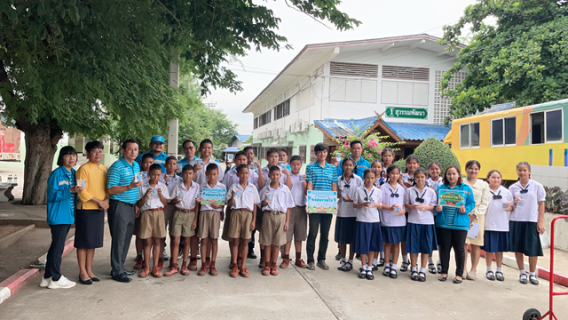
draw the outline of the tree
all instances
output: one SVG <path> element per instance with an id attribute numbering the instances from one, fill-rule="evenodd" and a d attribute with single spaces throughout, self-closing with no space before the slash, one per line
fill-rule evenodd
<path id="1" fill-rule="evenodd" d="M 351 155 L 350 145 L 352 141 L 357 140 L 361 141 L 363 149 L 362 152 L 361 157 L 371 163 L 376 159 L 381 159 L 381 152 L 383 148 L 388 147 L 397 150 L 396 146 L 404 143 L 380 141 L 389 137 L 387 136 L 380 136 L 379 132 L 369 134 L 370 128 L 361 134 L 358 129 L 353 136 L 334 138 L 338 145 L 337 150 L 333 152 L 334 157 L 341 153 L 343 160 Z"/>
<path id="2" fill-rule="evenodd" d="M 235 92 L 242 88 L 235 74 L 222 65 L 231 56 L 244 56 L 247 49 L 274 49 L 287 48 L 286 38 L 276 33 L 280 21 L 271 10 L 250 0 L 180 1 L 99 0 L 95 1 L 59 0 L 0 0 L 0 104 L 5 118 L 25 133 L 27 154 L 25 164 L 23 204 L 46 204 L 46 185 L 57 143 L 63 131 L 98 138 L 110 134 L 111 138 L 120 137 L 136 137 L 145 142 L 153 133 L 166 131 L 168 119 L 183 116 L 181 106 L 176 99 L 176 90 L 168 86 L 169 63 L 174 60 L 180 63 L 182 71 L 199 77 L 202 92 L 206 93 L 210 87 L 223 87 Z M 327 19 L 342 31 L 361 23 L 336 9 L 340 0 L 287 0 L 296 8 L 319 19 Z"/>
<path id="3" fill-rule="evenodd" d="M 453 153 L 448 145 L 445 144 L 441 141 L 435 138 L 431 137 L 421 142 L 419 146 L 415 149 L 413 154 L 419 159 L 421 167 L 427 168 L 429 163 L 433 161 L 438 161 L 442 166 L 442 176 L 445 169 L 450 165 L 455 165 L 459 168 L 461 168 L 460 164 L 457 158 Z"/>
<path id="4" fill-rule="evenodd" d="M 481 111 L 495 104 L 513 101 L 522 106 L 565 98 L 568 94 L 568 5 L 567 1 L 507 0 L 500 1 L 490 0 L 478 0 L 478 3 L 467 7 L 464 15 L 454 26 L 444 26 L 444 37 L 438 43 L 450 46 L 447 50 L 453 50 L 460 45 L 460 38 L 464 28 L 470 26 L 473 33 L 472 41 L 458 53 L 458 60 L 450 70 L 443 75 L 442 86 L 452 103 L 450 110 L 452 117 L 461 117 Z M 464 81 L 453 89 L 449 87 L 449 80 L 458 72 L 465 70 L 469 72 Z M 487 24 L 486 19 L 492 17 L 497 19 L 496 25 Z"/>

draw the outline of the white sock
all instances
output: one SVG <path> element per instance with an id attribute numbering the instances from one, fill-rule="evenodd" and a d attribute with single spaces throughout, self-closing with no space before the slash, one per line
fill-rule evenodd
<path id="1" fill-rule="evenodd" d="M 390 263 L 386 262 L 388 263 L 385 263 L 385 268 L 390 268 Z"/>
<path id="2" fill-rule="evenodd" d="M 529 276 L 532 277 L 536 277 L 536 276 L 535 272 L 529 272 Z"/>
<path id="3" fill-rule="evenodd" d="M 391 269 L 395 269 L 396 270 L 397 265 L 395 264 L 391 264 Z"/>
<path id="4" fill-rule="evenodd" d="M 371 271 L 372 269 L 372 267 L 369 267 L 367 264 L 365 267 L 366 272 L 367 271 Z"/>
<path id="5" fill-rule="evenodd" d="M 433 262 L 433 258 L 431 257 L 428 258 L 428 263 L 431 264 L 435 263 Z"/>
<path id="6" fill-rule="evenodd" d="M 492 266 L 487 266 L 486 269 L 487 272 L 492 272 Z"/>
<path id="7" fill-rule="evenodd" d="M 381 251 L 380 254 L 380 259 L 383 259 L 384 261 L 384 251 Z"/>
<path id="8" fill-rule="evenodd" d="M 373 260 L 372 264 L 375 265 L 377 265 L 378 264 L 378 260 L 377 259 L 373 259 Z"/>
<path id="9" fill-rule="evenodd" d="M 425 268 L 421 268 L 420 271 L 421 273 L 425 273 L 426 271 L 426 269 Z"/>
<path id="10" fill-rule="evenodd" d="M 502 272 L 502 268 L 501 267 L 497 267 L 496 270 L 496 272 Z"/>
<path id="11" fill-rule="evenodd" d="M 438 266 L 439 265 L 441 265 L 441 261 L 439 258 L 437 261 Z"/>
<path id="12" fill-rule="evenodd" d="M 409 259 L 407 253 L 406 255 L 402 255 L 403 262 L 407 264 L 409 263 Z"/>
<path id="13" fill-rule="evenodd" d="M 525 270 L 519 270 L 520 274 L 520 276 L 525 276 L 526 278 L 526 274 Z"/>
<path id="14" fill-rule="evenodd" d="M 412 267 L 412 272 L 417 272 L 417 267 Z"/>
<path id="15" fill-rule="evenodd" d="M 349 259 L 348 263 L 349 262 L 352 266 L 353 264 L 353 259 Z"/>
<path id="16" fill-rule="evenodd" d="M 345 258 L 342 258 L 341 261 L 343 263 L 347 262 L 346 261 Z"/>

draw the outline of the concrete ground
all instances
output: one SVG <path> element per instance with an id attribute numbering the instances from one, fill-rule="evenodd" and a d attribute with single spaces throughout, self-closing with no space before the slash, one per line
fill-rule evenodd
<path id="1" fill-rule="evenodd" d="M 217 264 L 220 274 L 216 277 L 209 276 L 199 277 L 194 271 L 187 277 L 176 275 L 170 278 L 155 279 L 151 277 L 144 279 L 133 276 L 133 283 L 125 284 L 112 281 L 109 276 L 109 259 L 110 237 L 107 229 L 104 248 L 97 250 L 94 263 L 94 271 L 103 280 L 90 286 L 80 285 L 68 290 L 52 290 L 38 288 L 39 276 L 29 283 L 8 300 L 0 305 L 0 319 L 54 319 L 61 320 L 88 317 L 94 319 L 216 319 L 220 318 L 247 319 L 361 319 L 370 317 L 374 319 L 416 318 L 434 319 L 520 319 L 527 308 L 537 308 L 544 313 L 548 308 L 548 282 L 541 280 L 540 286 L 522 285 L 518 282 L 518 271 L 504 266 L 505 282 L 490 282 L 483 278 L 485 261 L 481 259 L 478 274 L 481 279 L 456 285 L 452 283 L 453 268 L 448 282 L 439 282 L 436 275 L 427 274 L 427 282 L 422 283 L 411 281 L 408 273 L 399 272 L 399 278 L 395 280 L 383 277 L 380 272 L 375 272 L 375 281 L 359 280 L 355 269 L 348 273 L 336 270 L 337 264 L 333 257 L 336 252 L 335 243 L 331 240 L 328 252 L 327 261 L 330 266 L 330 271 L 298 269 L 292 266 L 287 269 L 279 269 L 281 275 L 263 277 L 257 267 L 258 260 L 247 260 L 251 278 L 229 278 L 228 264 L 229 256 L 227 242 L 221 241 Z M 63 258 L 62 272 L 72 280 L 76 280 L 78 274 L 75 251 Z M 562 302 L 563 297 L 557 297 L 556 311 L 561 319 L 568 316 L 568 304 Z M 126 268 L 131 268 L 134 263 L 135 250 L 132 245 Z M 568 290 L 558 286 L 557 290 Z M 356 269 L 360 263 L 356 260 Z"/>

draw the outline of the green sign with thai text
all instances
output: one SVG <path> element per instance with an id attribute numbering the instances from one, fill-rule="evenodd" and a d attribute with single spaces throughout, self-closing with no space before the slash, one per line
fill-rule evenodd
<path id="1" fill-rule="evenodd" d="M 426 119 L 428 115 L 427 109 L 423 108 L 415 108 L 395 107 L 386 107 L 386 116 L 393 118 L 405 118 L 422 119 Z"/>

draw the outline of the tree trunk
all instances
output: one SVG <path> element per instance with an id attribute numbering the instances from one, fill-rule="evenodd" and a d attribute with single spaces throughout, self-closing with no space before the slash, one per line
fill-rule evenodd
<path id="1" fill-rule="evenodd" d="M 41 122 L 37 124 L 30 124 L 25 121 L 16 121 L 16 126 L 25 133 L 25 138 L 26 153 L 24 165 L 24 186 L 22 200 L 22 204 L 27 205 L 41 205 L 47 203 L 47 181 L 52 169 L 54 157 L 57 150 L 57 144 L 63 134 L 61 129 L 45 122 Z"/>

